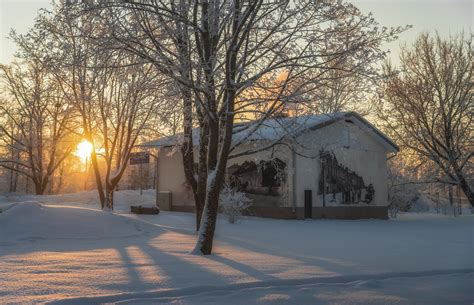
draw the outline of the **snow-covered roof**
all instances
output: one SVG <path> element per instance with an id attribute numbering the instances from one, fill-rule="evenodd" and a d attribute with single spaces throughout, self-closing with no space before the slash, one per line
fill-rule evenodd
<path id="1" fill-rule="evenodd" d="M 243 123 L 236 123 L 234 126 L 234 132 L 232 140 L 234 144 L 252 141 L 277 141 L 296 137 L 305 131 L 318 129 L 343 119 L 354 118 L 358 121 L 360 127 L 372 132 L 390 146 L 389 150 L 394 151 L 398 151 L 398 146 L 394 143 L 374 126 L 358 114 L 354 112 L 339 112 L 335 113 L 314 115 L 307 115 L 288 117 L 273 117 L 263 121 L 259 120 Z M 182 142 L 183 134 L 164 137 L 141 144 L 142 147 L 167 147 L 176 145 Z M 199 145 L 199 128 L 193 128 L 193 141 L 194 145 Z"/>

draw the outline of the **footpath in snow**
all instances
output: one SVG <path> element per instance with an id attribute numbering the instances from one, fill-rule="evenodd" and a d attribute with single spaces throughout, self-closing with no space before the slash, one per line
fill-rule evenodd
<path id="1" fill-rule="evenodd" d="M 52 302 L 79 304 L 111 302 L 129 304 L 423 304 L 471 304 L 473 299 L 474 267 L 473 244 L 474 216 L 469 214 L 457 218 L 435 214 L 401 214 L 398 219 L 386 221 L 380 220 L 339 221 L 333 220 L 277 220 L 246 217 L 239 224 L 229 225 L 224 218 L 219 218 L 214 255 L 210 256 L 189 255 L 195 241 L 193 214 L 165 212 L 156 215 L 132 215 L 128 213 L 130 204 L 153 204 L 154 194 L 148 191 L 141 197 L 138 192 L 126 191 L 117 193 L 117 207 L 114 213 L 99 211 L 94 192 L 57 196 L 12 196 L 0 199 L 0 287 L 1 303 Z"/>

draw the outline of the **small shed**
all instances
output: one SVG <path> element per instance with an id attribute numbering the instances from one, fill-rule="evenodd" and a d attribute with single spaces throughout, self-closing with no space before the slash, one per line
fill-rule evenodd
<path id="1" fill-rule="evenodd" d="M 235 157 L 229 160 L 227 169 L 226 184 L 245 194 L 253 201 L 248 213 L 255 216 L 287 219 L 322 218 L 354 219 L 369 218 L 388 219 L 388 186 L 387 155 L 398 152 L 398 146 L 364 118 L 355 112 L 338 112 L 340 113 L 271 118 L 264 121 L 255 121 L 235 125 L 233 139 L 233 143 L 240 143 L 232 153 Z M 192 192 L 185 179 L 181 153 L 177 146 L 180 142 L 182 135 L 161 138 L 142 145 L 158 149 L 157 190 L 166 192 L 169 210 L 191 212 L 194 208 Z M 195 129 L 193 133 L 194 142 L 197 146 L 199 130 Z"/>

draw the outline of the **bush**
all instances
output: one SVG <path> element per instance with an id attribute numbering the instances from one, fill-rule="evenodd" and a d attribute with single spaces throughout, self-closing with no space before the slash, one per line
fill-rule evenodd
<path id="1" fill-rule="evenodd" d="M 418 192 L 411 192 L 401 191 L 399 192 L 393 193 L 390 202 L 391 205 L 397 206 L 400 211 L 406 212 L 410 210 L 411 210 L 412 206 L 414 206 L 419 198 L 419 196 Z"/>
<path id="2" fill-rule="evenodd" d="M 412 211 L 412 208 L 417 205 L 417 201 L 420 199 L 419 193 L 417 189 L 412 187 L 402 186 L 404 187 L 393 187 L 389 189 L 390 195 L 389 205 L 389 209 L 390 217 L 396 218 L 399 211 L 405 212 Z"/>
<path id="3" fill-rule="evenodd" d="M 227 216 L 229 223 L 234 224 L 238 219 L 238 217 L 242 215 L 251 205 L 251 200 L 243 192 L 239 192 L 231 188 L 226 186 L 221 192 L 220 197 L 220 206 L 221 212 Z"/>
<path id="4" fill-rule="evenodd" d="M 409 211 L 412 212 L 429 212 L 431 207 L 434 203 L 432 203 L 430 199 L 429 199 L 424 196 L 421 196 L 416 199 L 418 200 L 413 201 L 410 205 Z"/>

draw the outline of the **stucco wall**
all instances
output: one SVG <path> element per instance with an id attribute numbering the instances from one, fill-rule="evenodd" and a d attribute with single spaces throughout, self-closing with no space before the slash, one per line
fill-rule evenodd
<path id="1" fill-rule="evenodd" d="M 293 205 L 299 210 L 304 206 L 304 190 L 312 190 L 313 208 L 322 207 L 322 195 L 318 195 L 320 169 L 319 150 L 333 151 L 339 163 L 347 167 L 363 177 L 365 185 L 372 183 L 375 190 L 375 196 L 371 205 L 384 206 L 388 205 L 387 194 L 387 175 L 386 148 L 376 139 L 372 133 L 368 133 L 354 124 L 341 121 L 313 131 L 307 131 L 295 140 L 294 147 L 298 147 L 297 152 L 293 153 L 287 146 L 280 145 L 268 150 L 228 160 L 228 168 L 234 164 L 241 164 L 247 160 L 268 160 L 272 158 L 279 158 L 287 164 L 287 178 L 283 187 L 287 190 L 284 197 L 267 198 L 270 202 L 264 202 L 258 198 L 260 206 L 264 207 L 272 203 L 276 207 L 284 207 L 294 212 Z M 172 148 L 161 148 L 159 153 L 157 186 L 159 191 L 172 191 L 172 205 L 179 208 L 175 210 L 191 210 L 194 204 L 191 189 L 186 183 L 183 170 L 181 152 Z M 262 142 L 252 142 L 237 149 L 232 154 L 254 149 L 269 144 Z M 342 196 L 338 196 L 336 202 L 331 202 L 332 195 L 327 195 L 326 206 L 347 206 L 340 203 Z M 197 158 L 197 151 L 194 156 Z"/>
<path id="2" fill-rule="evenodd" d="M 194 201 L 191 189 L 187 184 L 185 179 L 181 151 L 170 147 L 160 148 L 158 156 L 158 165 L 157 186 L 159 191 L 172 191 L 172 202 L 173 206 L 194 206 Z M 288 147 L 282 146 L 276 146 L 274 148 L 252 154 L 229 159 L 227 167 L 237 164 L 241 164 L 246 161 L 251 161 L 268 160 L 274 158 L 278 158 L 286 163 L 288 168 L 291 164 Z M 262 206 L 274 206 L 287 207 L 291 205 L 288 195 L 288 191 L 291 187 L 291 177 L 287 176 L 285 183 L 281 187 L 283 192 L 283 196 L 275 196 L 247 195 L 255 201 L 255 205 Z M 258 142 L 254 142 L 240 146 L 231 153 L 236 154 L 247 151 L 256 149 L 262 145 L 267 145 L 270 143 Z M 195 158 L 197 163 L 197 151 L 195 151 Z"/>
<path id="3" fill-rule="evenodd" d="M 170 191 L 172 194 L 172 205 L 189 206 L 194 206 L 194 201 L 191 188 L 186 183 L 182 161 L 182 156 L 180 150 L 172 147 L 164 147 L 166 148 L 161 148 L 158 154 L 158 163 L 157 186 L 158 191 Z"/>
<path id="4" fill-rule="evenodd" d="M 312 195 L 313 207 L 322 206 L 323 204 L 322 195 L 318 195 L 320 173 L 321 169 L 319 158 L 319 151 L 322 149 L 333 152 L 339 163 L 349 168 L 363 178 L 365 185 L 372 183 L 374 187 L 375 191 L 374 199 L 371 205 L 385 206 L 388 204 L 387 195 L 387 172 L 386 151 L 379 141 L 375 139 L 373 134 L 368 133 L 353 123 L 349 123 L 344 121 L 341 121 L 316 130 L 307 132 L 300 136 L 296 141 L 303 144 L 305 148 L 300 148 L 296 157 L 296 205 L 299 207 L 304 207 L 304 190 L 312 190 Z M 331 202 L 332 195 L 326 195 L 326 206 L 342 206 L 341 201 L 341 196 L 336 196 L 336 202 Z"/>

